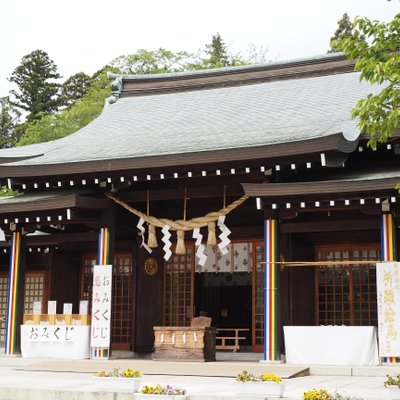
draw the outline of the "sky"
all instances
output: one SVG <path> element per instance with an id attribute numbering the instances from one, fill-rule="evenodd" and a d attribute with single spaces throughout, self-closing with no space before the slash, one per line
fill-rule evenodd
<path id="1" fill-rule="evenodd" d="M 194 53 L 211 41 L 211 36 L 218 32 L 233 53 L 245 52 L 251 42 L 257 47 L 268 47 L 267 59 L 275 61 L 325 54 L 329 47 L 329 40 L 337 27 L 337 22 L 346 11 L 352 18 L 359 16 L 389 22 L 400 9 L 400 2 L 395 0 L 307 0 L 106 0 L 4 0 L 0 3 L 0 97 L 7 95 L 10 89 L 16 89 L 15 85 L 7 81 L 14 69 L 20 64 L 22 57 L 37 49 L 45 51 L 56 64 L 64 81 L 72 74 L 82 71 L 90 75 L 118 56 L 131 54 L 140 49 L 156 49 L 161 47 L 174 51 L 184 50 Z"/>

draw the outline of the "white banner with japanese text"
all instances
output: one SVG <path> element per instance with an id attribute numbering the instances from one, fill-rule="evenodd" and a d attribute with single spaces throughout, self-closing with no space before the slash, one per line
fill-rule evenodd
<path id="1" fill-rule="evenodd" d="M 112 265 L 94 265 L 93 274 L 92 310 L 91 327 L 91 347 L 109 347 L 111 334 L 110 330 L 111 310 L 112 282 Z"/>
<path id="2" fill-rule="evenodd" d="M 23 332 L 26 336 L 26 341 L 29 342 L 74 342 L 75 338 L 75 330 L 76 330 L 74 326 L 68 326 L 46 325 L 26 325 L 27 329 Z"/>
<path id="3" fill-rule="evenodd" d="M 379 339 L 379 353 L 380 357 L 396 357 L 400 356 L 400 310 L 398 306 L 400 303 L 400 262 L 385 262 L 376 264 L 377 288 L 378 327 Z"/>

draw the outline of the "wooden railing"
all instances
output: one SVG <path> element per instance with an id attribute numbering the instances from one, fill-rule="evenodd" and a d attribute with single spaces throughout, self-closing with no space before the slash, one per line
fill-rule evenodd
<path id="1" fill-rule="evenodd" d="M 216 350 L 233 350 L 234 353 L 240 349 L 240 341 L 245 340 L 247 336 L 239 336 L 244 334 L 240 332 L 249 332 L 249 329 L 245 328 L 217 328 L 216 345 Z M 225 334 L 226 331 L 226 336 Z"/>

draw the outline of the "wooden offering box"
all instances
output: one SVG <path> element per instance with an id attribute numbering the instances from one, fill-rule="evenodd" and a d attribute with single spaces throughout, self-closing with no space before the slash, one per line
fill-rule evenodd
<path id="1" fill-rule="evenodd" d="M 215 344 L 216 330 L 212 327 L 190 327 L 153 327 L 155 339 L 154 346 L 154 360 L 209 361 L 215 361 Z"/>

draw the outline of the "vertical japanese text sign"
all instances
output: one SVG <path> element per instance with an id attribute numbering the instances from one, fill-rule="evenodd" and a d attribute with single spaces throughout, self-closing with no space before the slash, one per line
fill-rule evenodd
<path id="1" fill-rule="evenodd" d="M 400 263 L 396 262 L 386 262 L 384 263 L 377 263 L 376 269 L 377 279 L 377 292 L 378 314 L 379 349 L 380 357 L 385 357 L 400 356 L 400 310 L 397 308 L 400 303 Z"/>
<path id="2" fill-rule="evenodd" d="M 92 310 L 91 327 L 91 347 L 110 347 L 110 334 L 111 306 L 112 284 L 112 265 L 94 265 L 93 274 Z"/>

